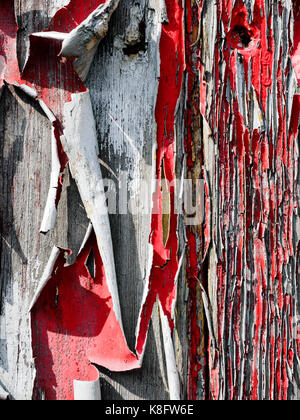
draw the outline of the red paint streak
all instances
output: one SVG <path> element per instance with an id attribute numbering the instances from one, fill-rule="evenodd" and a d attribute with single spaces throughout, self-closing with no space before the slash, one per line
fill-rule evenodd
<path id="1" fill-rule="evenodd" d="M 57 121 L 53 123 L 54 131 L 55 138 L 57 143 L 57 147 L 59 160 L 61 166 L 60 169 L 60 176 L 58 181 L 58 186 L 55 203 L 56 207 L 56 209 L 59 203 L 62 191 L 63 183 L 64 171 L 69 161 L 68 157 L 65 152 L 62 145 L 61 141 L 61 137 L 63 134 L 63 129 L 60 124 L 59 121 Z"/>
<path id="2" fill-rule="evenodd" d="M 157 123 L 156 176 L 158 181 L 159 189 L 153 196 L 153 208 L 162 210 L 161 176 L 162 164 L 165 170 L 166 179 L 171 183 L 175 180 L 175 153 L 176 149 L 174 128 L 175 122 L 175 111 L 180 95 L 185 64 L 184 49 L 183 9 L 178 0 L 167 0 L 166 3 L 169 23 L 163 25 L 160 43 L 160 55 L 161 59 L 160 80 L 155 114 Z M 166 247 L 163 242 L 163 228 L 162 211 L 152 216 L 152 230 L 150 241 L 153 246 L 154 252 L 153 264 L 149 281 L 149 288 L 146 300 L 142 308 L 141 319 L 137 340 L 137 353 L 141 355 L 144 349 L 148 328 L 154 305 L 158 296 L 165 314 L 168 318 L 172 330 L 174 326 L 174 315 L 173 307 L 176 297 L 176 288 L 175 279 L 178 268 L 178 257 L 177 216 L 175 212 L 175 192 L 172 186 L 169 191 L 171 204 L 170 227 L 170 232 Z"/>
<path id="3" fill-rule="evenodd" d="M 61 120 L 62 112 L 65 103 L 71 100 L 71 95 L 75 93 L 84 92 L 87 90 L 75 71 L 73 67 L 73 60 L 60 57 L 61 45 L 59 41 L 43 39 L 35 36 L 30 36 L 30 56 L 22 75 L 24 82 L 37 90 L 40 99 L 43 99 L 46 104 L 60 121 Z M 59 10 L 53 18 L 49 26 L 48 31 L 55 31 L 67 33 L 76 27 L 86 19 L 97 7 L 106 2 L 103 0 L 93 0 L 88 2 L 71 0 L 69 5 Z"/>
<path id="4" fill-rule="evenodd" d="M 200 278 L 199 249 L 197 249 L 197 242 L 203 242 L 201 251 L 202 259 L 201 264 L 205 260 L 210 243 L 210 204 L 209 181 L 204 170 L 203 174 L 205 189 L 205 217 L 203 234 L 201 235 L 188 228 L 186 233 L 188 242 L 187 249 L 187 274 L 189 293 L 188 305 L 189 323 L 189 361 L 188 371 L 189 375 L 188 386 L 188 399 L 193 400 L 200 398 L 210 398 L 206 393 L 206 388 L 201 393 L 199 388 L 201 380 L 204 384 L 206 380 L 206 368 L 207 362 L 205 353 L 201 347 L 201 340 L 203 340 L 203 332 L 200 327 L 199 312 L 199 294 L 197 294 L 197 284 Z M 206 94 L 207 85 L 204 76 L 204 68 L 202 64 L 199 64 L 199 46 L 195 42 L 195 38 L 199 36 L 199 32 L 203 1 L 198 4 L 194 3 L 193 8 L 190 0 L 186 1 L 186 54 L 187 94 L 185 118 L 185 153 L 187 157 L 188 177 L 192 179 L 195 177 L 194 173 L 202 167 L 203 157 L 199 151 L 195 152 L 199 146 L 195 138 L 194 127 L 201 113 L 205 114 Z M 199 69 L 200 71 L 200 104 L 199 101 L 199 95 L 195 94 L 197 87 Z"/>
<path id="5" fill-rule="evenodd" d="M 292 64 L 293 64 L 297 79 L 298 79 L 298 83 L 300 86 L 300 33 L 299 29 L 300 21 L 300 4 L 299 0 L 293 0 L 294 6 L 294 42 L 292 50 Z"/>
<path id="6" fill-rule="evenodd" d="M 17 35 L 17 28 L 15 15 L 14 8 L 14 0 L 2 0 L 0 6 L 0 91 L 3 86 L 5 80 L 8 84 L 17 84 L 20 80 L 19 68 L 18 63 L 16 47 Z"/>
<path id="7" fill-rule="evenodd" d="M 47 400 L 73 400 L 73 380 L 92 381 L 97 379 L 98 373 L 91 363 L 100 365 L 112 371 L 125 371 L 139 368 L 140 364 L 135 355 L 129 350 L 122 330 L 113 310 L 113 304 L 105 278 L 104 269 L 98 249 L 95 234 L 92 235 L 73 265 L 65 266 L 65 250 L 62 250 L 51 279 L 43 291 L 32 312 L 32 330 L 33 352 L 37 374 L 35 385 L 34 398 L 39 399 L 42 392 Z M 95 280 L 91 277 L 85 264 L 92 248 L 95 256 Z"/>

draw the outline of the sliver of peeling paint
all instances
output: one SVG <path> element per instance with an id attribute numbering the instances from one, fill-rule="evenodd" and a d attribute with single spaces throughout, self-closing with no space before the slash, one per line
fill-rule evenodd
<path id="1" fill-rule="evenodd" d="M 55 129 L 56 128 L 52 127 L 51 146 L 51 171 L 49 192 L 48 195 L 43 218 L 40 230 L 43 233 L 49 232 L 51 230 L 55 227 L 57 212 L 57 198 L 59 187 L 59 182 L 61 174 L 61 163 L 59 157 L 58 149 L 57 144 L 57 140 L 55 134 Z"/>
<path id="2" fill-rule="evenodd" d="M 168 381 L 169 387 L 170 400 L 181 400 L 180 382 L 179 375 L 176 362 L 176 356 L 173 343 L 172 332 L 170 328 L 169 323 L 168 317 L 164 313 L 161 304 L 159 304 L 160 310 L 160 316 L 162 327 L 163 338 L 165 355 L 167 370 Z"/>
<path id="3" fill-rule="evenodd" d="M 296 76 L 298 83 L 299 87 L 300 85 L 300 33 L 299 29 L 300 21 L 300 2 L 297 0 L 293 0 L 294 2 L 294 43 L 292 51 L 292 62 Z"/>
<path id="4" fill-rule="evenodd" d="M 100 377 L 98 373 L 98 378 L 94 381 L 82 381 L 74 380 L 74 386 L 73 384 L 74 390 L 74 400 L 77 401 L 96 401 L 101 400 L 101 399 Z"/>
<path id="5" fill-rule="evenodd" d="M 64 110 L 64 124 L 65 128 L 62 140 L 65 151 L 69 158 L 69 164 L 72 175 L 75 180 L 88 216 L 92 223 L 97 238 L 98 246 L 104 266 L 106 278 L 114 305 L 114 309 L 118 320 L 122 327 L 122 320 L 118 292 L 114 258 L 114 254 L 105 191 L 100 166 L 98 161 L 99 151 L 95 122 L 89 92 L 72 95 L 72 101 L 66 104 Z"/>
<path id="6" fill-rule="evenodd" d="M 5 391 L 1 385 L 0 386 L 0 401 L 3 400 L 8 400 L 9 396 L 9 394 L 6 390 Z"/>

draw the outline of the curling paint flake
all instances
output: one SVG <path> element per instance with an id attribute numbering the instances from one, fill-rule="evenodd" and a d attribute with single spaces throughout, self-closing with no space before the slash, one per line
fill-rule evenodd
<path id="1" fill-rule="evenodd" d="M 140 364 L 136 356 L 129 350 L 121 327 L 116 317 L 111 296 L 106 281 L 104 269 L 98 249 L 96 238 L 93 231 L 72 266 L 65 266 L 65 252 L 70 252 L 62 250 L 54 268 L 52 277 L 45 287 L 32 311 L 33 352 L 37 371 L 34 392 L 34 398 L 39 399 L 44 396 L 48 400 L 73 400 L 73 381 L 88 382 L 99 379 L 98 371 L 91 363 L 102 366 L 112 371 L 125 371 L 139 368 Z M 95 259 L 95 277 L 92 278 L 85 264 L 92 249 L 94 251 Z"/>
<path id="2" fill-rule="evenodd" d="M 294 6 L 294 29 L 293 27 L 294 37 L 292 51 L 292 62 L 296 76 L 298 81 L 298 85 L 300 85 L 300 34 L 299 30 L 300 20 L 300 2 L 297 0 L 293 0 Z"/>
<path id="3" fill-rule="evenodd" d="M 178 375 L 172 341 L 179 261 L 178 218 L 175 212 L 175 188 L 168 190 L 170 209 L 167 232 L 164 228 L 162 180 L 174 181 L 176 168 L 176 109 L 183 87 L 184 73 L 186 69 L 185 151 L 189 178 L 203 178 L 205 185 L 205 222 L 202 227 L 187 228 L 186 235 L 190 349 L 188 395 L 190 399 L 288 399 L 296 393 L 300 342 L 299 326 L 293 322 L 297 316 L 300 245 L 295 226 L 299 214 L 297 196 L 299 150 L 298 137 L 300 102 L 294 77 L 299 81 L 299 2 L 266 2 L 262 0 L 213 2 L 202 9 L 203 1 L 165 0 L 166 12 L 159 46 L 161 63 L 159 87 L 156 106 L 157 140 L 155 167 L 158 189 L 153 194 L 153 207 L 161 212 L 152 215 L 150 246 L 153 250 L 152 265 L 138 324 L 135 356 L 128 348 L 122 327 L 120 310 L 116 310 L 117 288 L 107 274 L 105 258 L 100 253 L 98 229 L 91 230 L 74 264 L 66 267 L 65 251 L 57 248 L 44 282 L 36 295 L 32 309 L 33 349 L 37 373 L 34 391 L 34 398 L 73 399 L 81 390 L 81 382 L 88 381 L 92 393 L 100 397 L 95 385 L 100 377 L 92 362 L 113 371 L 125 371 L 140 368 L 154 303 L 159 299 L 162 316 L 166 353 L 172 356 L 168 371 L 172 396 L 180 397 Z M 73 58 L 62 57 L 61 42 L 93 13 L 105 1 L 71 1 L 55 15 L 45 35 L 35 34 L 30 37 L 30 55 L 22 75 L 19 71 L 16 50 L 17 29 L 13 1 L 3 0 L 0 7 L 0 90 L 6 82 L 18 86 L 41 105 L 53 126 L 53 180 L 47 207 L 45 232 L 52 227 L 61 188 L 62 174 L 69 160 L 62 139 L 64 134 L 63 117 L 66 104 L 71 107 L 73 95 L 88 95 L 87 89 L 75 70 Z M 96 273 L 93 279 L 85 265 L 92 249 L 95 256 Z M 209 37 L 205 32 L 204 16 L 212 22 Z M 283 36 L 288 28 L 293 37 Z M 202 51 L 200 42 L 210 45 Z M 186 40 L 184 34 L 184 16 L 186 20 Z"/>
<path id="4" fill-rule="evenodd" d="M 18 84 L 20 81 L 20 77 L 16 46 L 17 38 L 17 28 L 14 7 L 14 2 L 11 0 L 2 0 L 0 6 L 0 93 L 4 85 L 4 81 L 10 84 Z"/>

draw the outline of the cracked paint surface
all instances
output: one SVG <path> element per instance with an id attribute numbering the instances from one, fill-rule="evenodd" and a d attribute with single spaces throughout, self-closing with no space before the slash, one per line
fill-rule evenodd
<path id="1" fill-rule="evenodd" d="M 202 51 L 200 70 L 200 108 L 203 119 L 204 161 L 211 187 L 212 209 L 211 220 L 212 242 L 208 263 L 208 288 L 214 320 L 214 338 L 209 333 L 208 354 L 208 373 L 206 380 L 207 398 L 236 400 L 241 399 L 290 399 L 297 391 L 297 361 L 299 357 L 299 328 L 292 320 L 297 318 L 298 296 L 298 279 L 297 263 L 299 244 L 296 226 L 299 217 L 297 200 L 299 97 L 296 93 L 297 85 L 292 67 L 291 56 L 297 76 L 297 34 L 294 40 L 285 36 L 285 27 L 292 33 L 293 12 L 297 21 L 298 3 L 292 4 L 271 4 L 258 0 L 245 2 L 220 1 L 208 11 L 202 21 L 211 19 L 212 24 L 206 35 L 212 46 L 211 51 Z M 196 373 L 191 394 L 194 398 L 200 380 Z M 202 368 L 199 363 L 194 366 L 199 372 Z"/>
<path id="2" fill-rule="evenodd" d="M 128 347 L 120 321 L 116 316 L 95 234 L 91 233 L 72 266 L 65 266 L 67 250 L 61 250 L 51 275 L 32 311 L 32 342 L 37 373 L 34 390 L 34 398 L 73 400 L 73 380 L 96 381 L 99 375 L 92 362 L 113 371 L 125 371 L 137 369 L 141 366 L 154 304 L 159 300 L 165 328 L 169 327 L 166 343 L 174 331 L 178 272 L 180 268 L 179 256 L 178 217 L 175 213 L 175 188 L 163 192 L 164 179 L 173 182 L 176 177 L 176 115 L 182 94 L 185 102 L 185 130 L 184 147 L 188 179 L 203 179 L 205 187 L 205 217 L 203 225 L 186 228 L 186 273 L 188 290 L 189 338 L 188 387 L 187 396 L 191 399 L 289 399 L 295 394 L 299 377 L 297 370 L 299 358 L 298 292 L 300 244 L 296 226 L 299 221 L 298 166 L 299 157 L 298 136 L 300 101 L 297 89 L 299 82 L 299 39 L 297 26 L 300 21 L 299 1 L 274 4 L 260 0 L 231 1 L 224 0 L 208 5 L 206 1 L 187 0 L 185 4 L 178 0 L 165 0 L 167 19 L 162 25 L 160 44 L 160 76 L 155 115 L 157 126 L 155 169 L 158 187 L 153 193 L 153 211 L 149 244 L 154 253 L 138 322 L 135 355 Z M 5 82 L 16 85 L 25 84 L 36 91 L 38 97 L 55 116 L 53 124 L 60 165 L 60 180 L 68 159 L 61 144 L 63 105 L 72 100 L 72 95 L 87 91 L 74 69 L 73 60 L 60 57 L 61 42 L 30 36 L 30 56 L 20 77 L 16 55 L 16 27 L 12 0 L 1 3 L 0 26 L 0 89 Z M 71 2 L 54 16 L 48 31 L 69 32 L 79 25 L 102 1 Z M 92 249 L 95 257 L 95 276 L 89 273 L 86 263 Z M 165 195 L 169 201 L 170 215 L 162 215 Z M 285 29 L 294 36 L 286 36 Z M 59 186 L 55 206 L 59 198 Z"/>

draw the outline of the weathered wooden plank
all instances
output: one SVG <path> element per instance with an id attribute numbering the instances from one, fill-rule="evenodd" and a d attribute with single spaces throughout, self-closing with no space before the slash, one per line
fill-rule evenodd
<path id="1" fill-rule="evenodd" d="M 98 49 L 86 84 L 90 91 L 97 128 L 103 174 L 112 190 L 116 189 L 116 204 L 120 214 L 111 214 L 110 219 L 120 301 L 125 333 L 130 349 L 135 350 L 136 329 L 150 270 L 152 231 L 151 220 L 152 190 L 149 182 L 155 173 L 167 180 L 175 151 L 176 177 L 202 181 L 205 198 L 204 222 L 191 226 L 181 214 L 176 220 L 177 228 L 171 227 L 172 214 L 163 218 L 162 239 L 166 249 L 169 235 L 177 235 L 173 245 L 185 261 L 178 279 L 178 296 L 176 309 L 175 348 L 183 398 L 200 399 L 299 399 L 299 187 L 299 104 L 297 82 L 292 65 L 297 70 L 297 50 L 293 46 L 293 20 L 299 12 L 297 1 L 278 1 L 246 0 L 233 2 L 201 0 L 121 0 L 111 22 L 108 34 Z M 0 104 L 0 211 L 1 253 L 0 280 L 1 301 L 0 334 L 0 397 L 7 392 L 15 399 L 30 399 L 35 375 L 35 365 L 32 357 L 30 317 L 27 311 L 54 245 L 73 250 L 67 262 L 74 263 L 89 223 L 75 183 L 66 169 L 55 230 L 44 236 L 39 233 L 48 191 L 51 168 L 51 125 L 37 103 L 12 86 L 4 88 Z M 132 372 L 112 374 L 101 367 L 102 398 L 107 399 L 167 399 L 169 386 L 158 305 L 155 304 L 142 369 Z M 46 29 L 57 10 L 68 4 L 68 0 L 17 0 L 16 5 L 20 29 L 18 43 L 19 60 L 23 68 L 28 50 L 28 34 Z M 167 278 L 165 268 L 171 271 L 179 263 L 172 254 L 164 267 L 154 267 L 172 284 L 172 274 Z M 185 58 L 180 26 L 172 14 L 176 8 L 178 15 L 184 10 L 185 39 Z M 167 22 L 168 13 L 174 20 L 165 28 L 163 50 L 160 45 L 162 24 Z M 171 56 L 166 79 L 160 80 L 167 56 Z M 165 51 L 169 35 L 177 57 L 171 62 L 173 50 Z M 178 101 L 174 121 L 172 108 L 174 99 Z M 166 88 L 175 73 L 177 81 Z M 172 200 L 165 190 L 163 200 Z M 150 287 L 150 295 L 159 291 Z M 48 79 L 54 82 L 54 74 Z"/>

